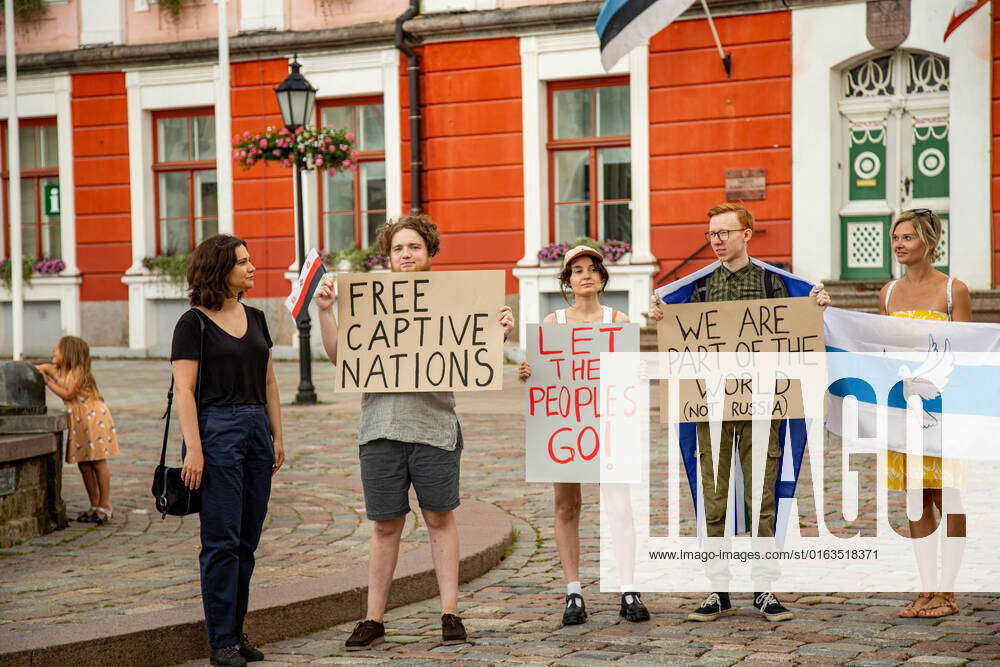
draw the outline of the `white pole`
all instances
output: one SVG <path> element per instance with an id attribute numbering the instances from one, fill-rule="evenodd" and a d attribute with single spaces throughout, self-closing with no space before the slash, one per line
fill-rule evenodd
<path id="1" fill-rule="evenodd" d="M 725 56 L 720 40 L 707 4 L 706 0 L 701 0 L 702 5 L 720 57 L 724 60 Z"/>
<path id="2" fill-rule="evenodd" d="M 233 212 L 233 183 L 232 179 L 233 167 L 231 139 L 231 108 L 230 69 L 227 0 L 217 0 L 218 12 L 218 73 L 216 79 L 216 108 L 215 119 L 217 162 L 217 185 L 218 229 L 220 233 L 234 233 Z"/>
<path id="3" fill-rule="evenodd" d="M 23 307 L 22 246 L 19 131 L 16 90 L 16 66 L 13 0 L 7 0 L 4 4 L 4 33 L 6 52 L 6 71 L 8 123 L 9 215 L 12 287 L 11 292 L 12 314 L 12 358 L 19 361 L 23 355 Z"/>

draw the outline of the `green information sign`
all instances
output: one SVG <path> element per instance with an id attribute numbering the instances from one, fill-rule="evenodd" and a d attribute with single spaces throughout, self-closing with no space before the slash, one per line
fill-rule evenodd
<path id="1" fill-rule="evenodd" d="M 43 186 L 43 207 L 45 216 L 58 216 L 61 214 L 60 193 L 60 186 L 57 184 L 47 184 Z"/>

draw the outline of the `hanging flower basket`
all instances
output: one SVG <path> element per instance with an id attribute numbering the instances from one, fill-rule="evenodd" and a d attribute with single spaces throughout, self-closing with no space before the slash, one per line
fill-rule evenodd
<path id="1" fill-rule="evenodd" d="M 299 162 L 305 169 L 330 170 L 356 169 L 355 135 L 344 129 L 321 128 L 317 129 L 300 128 L 294 133 L 285 128 L 277 129 L 269 126 L 264 132 L 253 134 L 247 132 L 233 137 L 233 160 L 246 170 L 261 162 L 276 162 L 285 167 L 290 167 Z"/>

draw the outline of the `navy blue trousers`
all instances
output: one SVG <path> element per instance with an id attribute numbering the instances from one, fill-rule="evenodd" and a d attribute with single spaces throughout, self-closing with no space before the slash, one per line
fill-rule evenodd
<path id="1" fill-rule="evenodd" d="M 199 411 L 199 423 L 205 462 L 202 484 L 200 575 L 205 618 L 211 647 L 218 648 L 236 645 L 243 631 L 243 622 L 248 608 L 249 586 L 255 563 L 254 552 L 258 545 L 270 495 L 274 454 L 273 443 L 265 408 L 261 405 L 236 405 L 232 406 L 210 406 Z"/>

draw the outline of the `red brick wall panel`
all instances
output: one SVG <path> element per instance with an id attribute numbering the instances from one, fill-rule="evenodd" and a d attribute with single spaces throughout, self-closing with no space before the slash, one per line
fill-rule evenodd
<path id="1" fill-rule="evenodd" d="M 674 22 L 650 41 L 650 121 L 651 247 L 662 272 L 671 269 L 704 243 L 705 211 L 725 200 L 724 183 L 726 169 L 763 168 L 767 170 L 766 200 L 746 202 L 765 232 L 751 243 L 751 254 L 767 261 L 790 262 L 791 256 L 791 114 L 791 48 L 789 11 L 719 18 L 716 22 L 722 42 L 733 55 L 733 77 L 727 80 L 713 43 L 705 20 Z M 715 259 L 707 251 L 697 260 L 685 265 L 677 277 L 682 277 Z"/>
<path id="2" fill-rule="evenodd" d="M 992 283 L 994 287 L 1000 286 L 1000 195 L 1000 130 L 1000 3 L 994 0 L 993 7 L 993 41 L 993 65 L 991 119 L 992 137 L 991 173 L 992 178 L 993 244 Z"/>
<path id="3" fill-rule="evenodd" d="M 290 285 L 283 275 L 295 259 L 294 204 L 291 170 L 272 163 L 259 164 L 248 170 L 234 164 L 234 234 L 247 239 L 253 262 L 258 270 L 258 277 L 252 296 L 256 298 L 279 297 L 287 295 Z M 243 62 L 231 65 L 231 92 L 232 130 L 236 134 L 261 132 L 269 126 L 280 127 L 282 123 L 274 89 L 288 74 L 288 62 L 282 59 Z"/>
<path id="4" fill-rule="evenodd" d="M 124 73 L 120 72 L 72 74 L 71 95 L 76 216 L 77 262 L 82 275 L 81 301 L 127 300 L 127 289 L 120 279 L 131 264 L 131 211 L 126 89 Z"/>
<path id="5" fill-rule="evenodd" d="M 423 180 L 424 209 L 438 225 L 442 233 L 442 251 L 434 261 L 435 268 L 503 268 L 506 272 L 506 290 L 514 293 L 518 287 L 510 272 L 523 253 L 523 187 L 519 41 L 515 38 L 431 44 L 421 47 L 422 64 L 423 134 L 422 147 L 425 170 Z M 404 208 L 409 208 L 409 126 L 403 121 Z M 405 61 L 401 65 L 400 83 L 404 106 L 407 100 Z M 408 118 L 408 109 L 403 110 L 402 119 Z"/>

